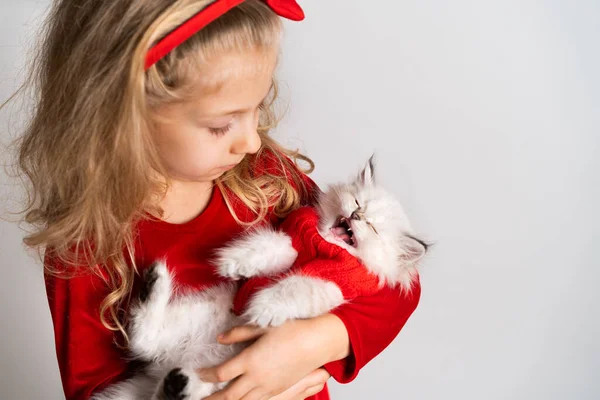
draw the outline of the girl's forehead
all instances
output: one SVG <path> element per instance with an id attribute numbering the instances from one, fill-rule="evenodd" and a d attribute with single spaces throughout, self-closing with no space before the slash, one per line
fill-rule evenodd
<path id="1" fill-rule="evenodd" d="M 226 86 L 234 82 L 246 81 L 248 82 L 268 76 L 272 78 L 277 62 L 277 51 L 272 49 L 257 50 L 236 51 L 219 55 L 201 63 L 194 63 L 190 70 L 192 84 L 195 88 L 195 93 L 204 94 L 213 94 L 221 90 Z"/>
<path id="2" fill-rule="evenodd" d="M 191 78 L 193 82 L 187 92 L 187 99 L 184 103 L 174 104 L 162 109 L 167 114 L 174 113 L 176 117 L 183 113 L 198 118 L 209 118 L 252 109 L 258 106 L 269 93 L 277 60 L 277 52 L 265 52 L 243 53 L 237 53 L 225 54 L 197 67 L 190 69 Z"/>

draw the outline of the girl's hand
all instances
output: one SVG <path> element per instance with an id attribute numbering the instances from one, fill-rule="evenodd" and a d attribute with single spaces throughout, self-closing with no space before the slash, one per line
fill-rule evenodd
<path id="1" fill-rule="evenodd" d="M 257 340 L 236 357 L 216 367 L 200 370 L 199 374 L 204 381 L 213 382 L 223 382 L 235 379 L 227 388 L 208 397 L 204 400 L 292 400 L 303 399 L 324 385 L 328 374 L 318 369 L 329 362 L 345 358 L 350 352 L 348 334 L 344 325 L 339 318 L 330 313 L 313 319 L 289 321 L 280 327 L 264 329 L 251 326 L 242 326 L 231 329 L 219 338 L 220 343 L 227 344 L 252 340 Z"/>
<path id="2" fill-rule="evenodd" d="M 322 391 L 327 381 L 332 376 L 323 368 L 319 368 L 311 373 L 296 384 L 284 392 L 280 394 L 270 398 L 270 400 L 303 400 Z"/>

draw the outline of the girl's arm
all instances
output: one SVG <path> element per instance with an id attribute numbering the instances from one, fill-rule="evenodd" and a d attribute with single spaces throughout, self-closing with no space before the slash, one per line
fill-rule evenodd
<path id="1" fill-rule="evenodd" d="M 237 378 L 228 388 L 211 396 L 205 400 L 216 400 L 250 398 L 272 397 L 285 391 L 313 371 L 323 366 L 339 383 L 347 383 L 355 379 L 361 369 L 392 342 L 417 306 L 420 296 L 420 286 L 418 280 L 409 295 L 402 295 L 399 290 L 384 288 L 375 295 L 360 297 L 323 316 L 307 320 L 290 321 L 279 327 L 262 330 L 250 327 L 238 327 L 227 333 L 221 342 L 231 343 L 253 339 L 259 336 L 258 340 L 242 353 L 231 360 L 216 367 L 201 371 L 201 375 L 206 381 L 223 382 Z"/>
<path id="2" fill-rule="evenodd" d="M 417 275 L 410 293 L 402 293 L 398 290 L 385 286 L 381 291 L 373 295 L 360 297 L 347 304 L 341 306 L 331 313 L 340 318 L 345 325 L 350 341 L 351 348 L 350 355 L 340 360 L 333 360 L 324 367 L 339 383 L 347 383 L 355 379 L 360 369 L 385 349 L 396 337 L 416 308 L 419 302 L 421 293 L 420 281 Z M 309 193 L 317 193 L 321 190 L 312 179 L 306 175 L 302 174 L 303 182 Z M 305 200 L 310 203 L 317 199 L 313 197 Z"/>
<path id="3" fill-rule="evenodd" d="M 402 294 L 397 290 L 386 287 L 376 294 L 357 298 L 350 303 L 341 306 L 325 317 L 318 317 L 311 320 L 291 321 L 279 327 L 262 331 L 247 327 L 234 328 L 223 343 L 234 343 L 259 337 L 257 341 L 235 358 L 219 366 L 203 371 L 206 380 L 224 382 L 240 377 L 226 389 L 211 396 L 207 400 L 241 399 L 243 395 L 252 391 L 252 395 L 257 398 L 266 393 L 272 397 L 293 386 L 309 373 L 323 366 L 339 383 L 347 383 L 355 379 L 361 368 L 380 353 L 393 341 L 418 305 L 421 292 L 420 283 L 417 279 L 410 294 Z M 313 204 L 320 189 L 306 174 L 300 174 L 309 195 L 302 204 Z M 276 169 L 277 165 L 267 153 L 263 158 L 263 170 Z M 270 369 L 269 364 L 278 367 Z"/>
<path id="4" fill-rule="evenodd" d="M 371 296 L 358 298 L 351 303 L 345 304 L 331 312 L 341 319 L 345 326 L 348 334 L 351 348 L 350 355 L 343 359 L 331 362 L 325 365 L 326 370 L 332 375 L 335 380 L 341 383 L 348 383 L 355 379 L 361 369 L 369 362 L 384 350 L 394 340 L 416 308 L 420 300 L 421 288 L 418 278 L 414 284 L 411 292 L 402 294 L 396 289 L 392 289 L 387 286 L 375 295 Z"/>
<path id="5" fill-rule="evenodd" d="M 100 305 L 107 293 L 106 284 L 98 277 L 92 273 L 67 279 L 46 275 L 45 279 L 48 300 L 53 322 L 57 357 L 66 400 L 88 399 L 93 392 L 123 378 L 126 372 L 127 364 L 123 359 L 124 355 L 114 343 L 114 333 L 102 325 L 99 314 Z M 46 263 L 53 262 L 47 259 Z"/>
<path id="6" fill-rule="evenodd" d="M 301 382 L 308 385 L 303 389 L 309 390 L 311 385 L 305 378 L 330 360 L 342 358 L 349 354 L 348 336 L 344 325 L 339 318 L 331 314 L 327 314 L 311 319 L 289 321 L 275 328 L 260 328 L 252 326 L 240 326 L 226 333 L 220 340 L 222 344 L 239 342 L 257 339 L 253 344 L 236 357 L 216 367 L 199 370 L 202 380 L 213 382 L 223 382 L 235 379 L 227 388 L 206 398 L 205 400 L 228 400 L 272 398 Z M 286 400 L 294 397 L 285 396 Z"/>

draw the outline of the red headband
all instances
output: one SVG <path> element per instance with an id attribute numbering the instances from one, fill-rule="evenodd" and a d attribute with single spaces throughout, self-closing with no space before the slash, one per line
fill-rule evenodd
<path id="1" fill-rule="evenodd" d="M 146 70 L 192 36 L 201 29 L 222 15 L 245 0 L 216 0 L 171 32 L 148 51 L 146 58 L 145 65 Z M 282 17 L 296 21 L 304 20 L 304 13 L 302 9 L 295 0 L 263 0 L 275 13 Z"/>

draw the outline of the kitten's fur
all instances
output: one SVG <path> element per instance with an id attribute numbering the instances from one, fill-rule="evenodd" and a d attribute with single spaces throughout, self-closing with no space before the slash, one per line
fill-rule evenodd
<path id="1" fill-rule="evenodd" d="M 235 293 L 235 284 L 225 284 L 197 293 L 188 293 L 171 298 L 174 282 L 164 262 L 157 262 L 144 273 L 145 286 L 138 303 L 131 307 L 129 328 L 130 348 L 133 357 L 148 362 L 145 373 L 123 382 L 111 386 L 92 398 L 96 400 L 118 399 L 123 400 L 141 400 L 201 399 L 224 387 L 225 383 L 217 384 L 202 382 L 194 372 L 198 368 L 211 367 L 231 358 L 242 350 L 242 345 L 224 346 L 216 342 L 217 335 L 236 325 L 252 323 L 262 326 L 276 326 L 290 319 L 315 317 L 331 310 L 343 303 L 342 293 L 335 283 L 315 278 L 291 274 L 270 287 L 262 290 L 252 298 L 243 316 L 238 318 L 230 311 Z M 319 196 L 318 207 L 320 221 L 319 232 L 324 239 L 345 249 L 360 260 L 367 269 L 378 277 L 382 285 L 399 286 L 408 292 L 415 276 L 417 261 L 425 254 L 426 245 L 412 235 L 411 227 L 400 203 L 375 183 L 372 159 L 352 183 L 334 185 Z M 251 231 L 220 250 L 216 262 L 218 271 L 222 276 L 234 279 L 273 275 L 286 271 L 298 256 L 288 235 L 266 228 Z"/>

